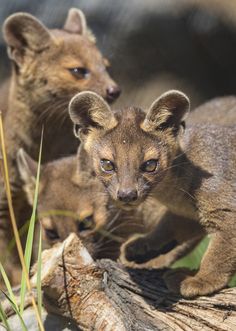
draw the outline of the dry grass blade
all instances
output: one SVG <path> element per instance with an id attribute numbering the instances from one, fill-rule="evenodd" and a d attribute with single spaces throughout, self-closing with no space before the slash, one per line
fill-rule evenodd
<path id="1" fill-rule="evenodd" d="M 3 123 L 2 118 L 2 114 L 0 111 L 0 133 L 1 149 L 3 161 L 4 178 L 7 197 L 8 205 L 10 216 L 10 218 L 12 226 L 18 252 L 23 272 L 25 275 L 26 280 L 27 288 L 29 292 L 32 292 L 30 281 L 25 262 L 24 257 L 23 249 L 21 243 L 19 234 L 16 222 L 13 206 L 12 198 L 11 194 L 9 177 L 7 161 L 7 156 L 4 137 Z M 31 297 L 32 305 L 35 311 L 36 317 L 41 331 L 44 331 L 44 327 L 42 323 L 36 303 L 34 298 L 33 295 Z"/>

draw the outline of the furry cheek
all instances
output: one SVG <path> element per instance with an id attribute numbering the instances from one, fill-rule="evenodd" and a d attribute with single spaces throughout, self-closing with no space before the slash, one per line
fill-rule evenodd
<path id="1" fill-rule="evenodd" d="M 116 176 L 116 174 L 106 174 L 100 171 L 100 172 L 98 175 L 99 180 L 100 180 L 106 189 L 109 193 L 109 194 L 112 198 L 112 199 L 116 200 L 117 196 L 117 190 L 118 182 Z"/>
<path id="2" fill-rule="evenodd" d="M 157 183 L 158 182 L 160 182 L 164 174 L 162 169 L 157 170 L 155 173 L 146 173 L 143 175 L 145 183 L 147 183 L 144 185 L 151 187 Z"/>
<path id="3" fill-rule="evenodd" d="M 142 199 L 146 197 L 149 193 L 152 187 L 153 180 L 153 176 L 148 175 L 144 174 L 138 179 L 138 195 L 140 199 Z"/>

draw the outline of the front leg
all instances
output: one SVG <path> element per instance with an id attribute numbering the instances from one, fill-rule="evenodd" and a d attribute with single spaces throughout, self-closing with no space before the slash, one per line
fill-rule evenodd
<path id="1" fill-rule="evenodd" d="M 144 263 L 160 255 L 165 254 L 171 251 L 183 243 L 194 238 L 200 237 L 204 235 L 203 228 L 196 222 L 192 220 L 182 218 L 167 211 L 152 232 L 146 235 L 136 235 L 132 237 L 122 246 L 121 251 L 121 261 L 129 260 L 127 261 L 133 261 L 137 263 Z"/>
<path id="2" fill-rule="evenodd" d="M 145 236 L 137 234 L 137 235 L 132 236 L 121 248 L 121 260 L 124 261 L 126 260 L 136 262 L 134 263 L 142 264 L 163 254 L 166 254 L 175 248 L 178 244 L 176 240 L 174 239 L 162 245 L 158 246 L 154 246 L 150 244 L 149 240 L 150 236 L 149 235 Z"/>
<path id="3" fill-rule="evenodd" d="M 157 269 L 161 269 L 169 267 L 174 263 L 194 250 L 196 246 L 200 243 L 203 238 L 201 235 L 200 237 L 196 237 L 186 241 L 181 244 L 180 243 L 177 247 L 165 254 L 163 254 L 149 261 L 144 264 L 139 264 L 139 267 L 153 269 L 153 268 Z"/>
<path id="4" fill-rule="evenodd" d="M 182 270 L 175 270 L 168 272 L 164 277 L 166 283 L 169 289 L 182 295 L 187 298 L 192 298 L 198 296 L 211 294 L 227 286 L 228 283 L 236 270 L 236 237 L 230 233 L 221 233 L 219 232 L 212 235 L 211 241 L 201 263 L 199 271 L 193 276 Z"/>

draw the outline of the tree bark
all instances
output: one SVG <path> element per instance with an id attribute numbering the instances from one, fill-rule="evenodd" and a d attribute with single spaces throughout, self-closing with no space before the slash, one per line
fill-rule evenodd
<path id="1" fill-rule="evenodd" d="M 44 304 L 47 311 L 73 319 L 82 330 L 113 331 L 173 330 L 177 331 L 182 330 L 191 331 L 199 330 L 236 331 L 236 288 L 222 290 L 213 296 L 205 297 L 200 297 L 194 300 L 186 300 L 176 295 L 169 293 L 162 279 L 163 271 L 126 268 L 110 260 L 102 260 L 94 262 L 76 235 L 71 234 L 63 243 L 43 253 L 42 282 Z M 31 280 L 34 285 L 36 277 L 36 273 Z"/>

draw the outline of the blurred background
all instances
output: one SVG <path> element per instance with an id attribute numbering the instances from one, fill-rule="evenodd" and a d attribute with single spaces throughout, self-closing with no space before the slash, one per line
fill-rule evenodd
<path id="1" fill-rule="evenodd" d="M 116 105 L 135 104 L 143 107 L 147 106 L 162 92 L 168 89 L 178 88 L 187 93 L 192 101 L 192 106 L 196 106 L 203 101 L 216 96 L 235 94 L 236 90 L 236 0 L 201 0 L 197 1 L 189 0 L 131 0 L 127 1 L 117 0 L 69 0 L 65 1 L 55 0 L 28 1 L 24 0 L 0 0 L 0 25 L 11 14 L 18 11 L 24 11 L 33 14 L 49 27 L 61 27 L 66 17 L 68 9 L 72 7 L 77 7 L 83 10 L 88 20 L 88 24 L 96 36 L 99 47 L 109 59 L 112 65 L 111 71 L 113 76 L 120 84 L 124 93 Z M 1 34 L 0 39 L 0 82 L 9 74 L 10 68 L 3 39 Z"/>

